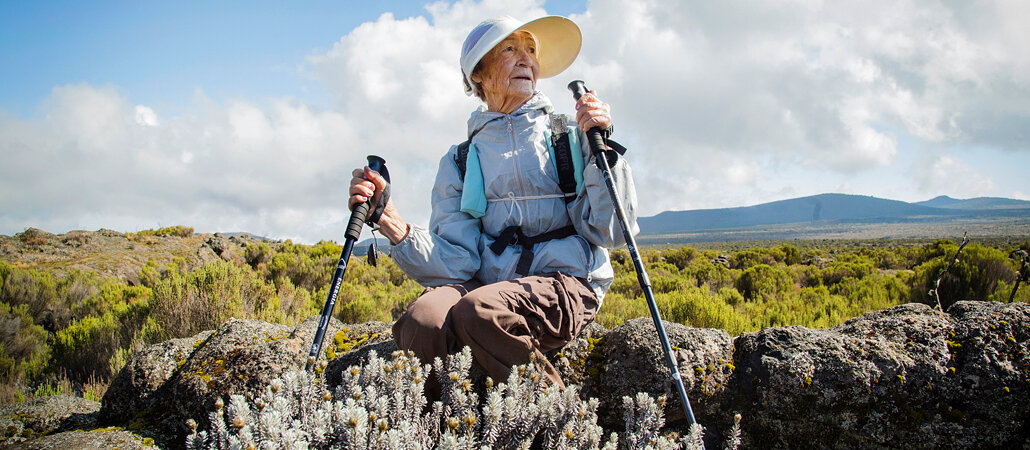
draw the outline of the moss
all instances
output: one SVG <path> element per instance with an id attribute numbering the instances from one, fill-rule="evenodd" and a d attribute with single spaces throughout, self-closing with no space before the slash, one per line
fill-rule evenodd
<path id="1" fill-rule="evenodd" d="M 111 426 L 113 427 L 100 428 L 94 429 L 89 432 L 99 432 L 116 431 L 120 431 L 124 429 L 121 427 L 115 426 Z"/>
<path id="2" fill-rule="evenodd" d="M 151 447 L 155 446 L 155 443 L 153 438 L 147 437 L 142 440 L 141 444 L 144 446 Z"/>
<path id="3" fill-rule="evenodd" d="M 969 418 L 967 414 L 947 404 L 942 403 L 938 408 L 938 411 L 944 420 L 953 423 L 962 424 L 966 424 Z"/>
<path id="4" fill-rule="evenodd" d="M 272 342 L 288 338 L 290 336 L 287 334 L 285 335 L 281 335 L 273 336 L 267 335 L 267 337 L 263 340 L 266 342 Z"/>
<path id="5" fill-rule="evenodd" d="M 921 408 L 914 408 L 906 404 L 899 405 L 899 409 L 902 414 L 903 420 L 911 427 L 916 427 L 928 421 L 930 417 L 929 411 Z"/>

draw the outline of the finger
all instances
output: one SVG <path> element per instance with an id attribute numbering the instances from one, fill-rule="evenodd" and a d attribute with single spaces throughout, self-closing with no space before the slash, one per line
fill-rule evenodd
<path id="1" fill-rule="evenodd" d="M 587 130 L 594 127 L 607 128 L 611 122 L 610 114 L 605 110 L 585 110 L 577 114 L 577 124 L 579 124 L 582 129 Z"/>
<path id="2" fill-rule="evenodd" d="M 576 109 L 582 109 L 587 103 L 598 102 L 600 101 L 598 96 L 596 95 L 596 91 L 592 90 L 583 95 L 577 100 Z"/>
<path id="3" fill-rule="evenodd" d="M 359 195 L 355 195 L 348 198 L 348 208 L 352 210 L 357 204 L 364 203 L 369 198 Z"/>
<path id="4" fill-rule="evenodd" d="M 386 186 L 387 182 L 379 173 L 366 166 L 364 169 L 364 175 L 365 179 L 373 183 L 376 190 L 378 190 Z"/>
<path id="5" fill-rule="evenodd" d="M 371 197 L 374 195 L 375 191 L 374 187 L 369 184 L 356 184 L 351 186 L 349 193 L 352 196 L 356 196 Z"/>

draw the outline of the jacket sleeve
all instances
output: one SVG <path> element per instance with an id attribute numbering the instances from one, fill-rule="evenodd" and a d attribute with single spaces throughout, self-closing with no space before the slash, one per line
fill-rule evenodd
<path id="1" fill-rule="evenodd" d="M 480 266 L 480 256 L 478 252 L 478 243 L 481 232 L 480 220 L 460 211 L 462 184 L 454 158 L 456 147 L 452 148 L 441 160 L 432 192 L 432 211 L 428 230 L 413 224 L 407 237 L 392 249 L 391 257 L 406 274 L 424 286 L 431 287 L 454 283 L 462 283 L 473 279 Z"/>
<path id="2" fill-rule="evenodd" d="M 573 224 L 579 234 L 586 238 L 592 244 L 607 248 L 614 248 L 626 245 L 622 230 L 609 192 L 600 170 L 595 163 L 595 157 L 591 153 L 585 133 L 579 132 L 579 139 L 582 154 L 585 161 L 583 172 L 583 184 L 575 200 L 568 205 Z M 626 223 L 632 235 L 636 235 L 639 231 L 636 219 L 636 194 L 630 168 L 624 157 L 619 157 L 610 170 L 621 203 L 625 214 Z"/>

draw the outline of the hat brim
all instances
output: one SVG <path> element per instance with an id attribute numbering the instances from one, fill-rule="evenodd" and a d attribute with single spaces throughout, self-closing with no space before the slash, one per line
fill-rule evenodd
<path id="1" fill-rule="evenodd" d="M 561 16 L 547 16 L 528 22 L 511 33 L 522 30 L 532 33 L 536 38 L 538 47 L 537 52 L 540 79 L 553 77 L 561 73 L 571 65 L 577 57 L 582 45 L 582 35 L 580 29 L 573 21 Z"/>

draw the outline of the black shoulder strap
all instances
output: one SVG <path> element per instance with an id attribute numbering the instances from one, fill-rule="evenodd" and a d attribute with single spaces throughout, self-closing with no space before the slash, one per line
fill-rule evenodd
<path id="1" fill-rule="evenodd" d="M 559 186 L 563 193 L 567 194 L 564 199 L 567 204 L 575 198 L 576 190 L 576 185 L 573 160 L 573 153 L 571 147 L 567 122 L 567 116 L 560 114 L 549 114 L 552 139 L 551 145 L 554 149 L 555 161 L 554 161 L 559 181 Z"/>
<path id="2" fill-rule="evenodd" d="M 465 174 L 467 157 L 471 140 L 467 140 L 459 144 L 458 144 L 456 153 L 454 157 L 455 163 L 457 164 L 459 176 L 459 180 L 463 182 Z"/>
<path id="3" fill-rule="evenodd" d="M 549 122 L 552 138 L 552 144 L 555 154 L 555 165 L 559 180 L 559 186 L 563 193 L 573 195 L 566 195 L 564 199 L 567 204 L 575 198 L 576 190 L 576 185 L 573 160 L 573 152 L 571 148 L 568 126 L 568 117 L 562 114 L 549 114 Z M 454 158 L 458 171 L 460 180 L 464 181 L 467 160 L 471 139 L 458 144 Z"/>

